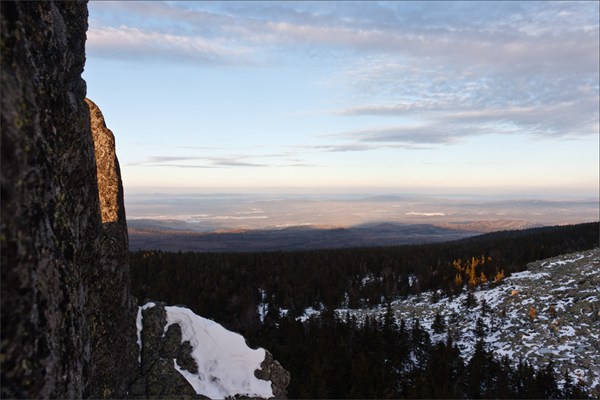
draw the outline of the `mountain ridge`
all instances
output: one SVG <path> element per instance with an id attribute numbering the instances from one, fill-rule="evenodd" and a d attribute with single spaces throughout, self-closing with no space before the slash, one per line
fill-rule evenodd
<path id="1" fill-rule="evenodd" d="M 130 247 L 131 251 L 156 249 L 172 251 L 234 251 L 238 252 L 251 251 L 268 251 L 337 248 L 384 246 L 408 244 L 431 243 L 454 240 L 469 237 L 478 233 L 441 227 L 429 224 L 378 223 L 374 225 L 366 225 L 346 227 L 309 225 L 292 226 L 280 228 L 231 231 L 223 230 L 216 232 L 201 232 L 193 230 L 193 224 L 168 223 L 144 220 L 140 223 L 135 220 L 129 220 Z"/>

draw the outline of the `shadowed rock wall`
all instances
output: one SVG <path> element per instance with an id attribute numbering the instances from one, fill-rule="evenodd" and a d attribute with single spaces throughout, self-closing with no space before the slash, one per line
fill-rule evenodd
<path id="1" fill-rule="evenodd" d="M 176 348 L 178 359 L 186 360 L 188 348 L 181 344 L 181 332 L 172 327 L 160 348 L 168 357 L 157 357 L 168 367 L 165 372 L 139 366 L 136 327 L 137 306 L 129 291 L 128 242 L 122 185 L 114 138 L 97 106 L 86 98 L 86 85 L 81 76 L 85 61 L 85 45 L 88 15 L 86 2 L 23 2 L 1 1 L 0 6 L 1 42 L 1 213 L 1 339 L 0 344 L 1 398 L 123 398 L 129 395 L 196 396 L 191 387 L 173 367 L 172 355 Z M 273 381 L 276 397 L 284 397 L 289 375 L 269 354 L 257 376 Z"/>
<path id="2" fill-rule="evenodd" d="M 92 360 L 89 390 L 87 394 L 93 398 L 106 398 L 123 397 L 129 390 L 129 386 L 137 375 L 137 360 L 138 354 L 136 329 L 134 324 L 138 305 L 129 293 L 130 284 L 128 258 L 128 240 L 122 184 L 119 163 L 116 155 L 114 134 L 106 127 L 103 115 L 95 103 L 86 98 L 90 113 L 90 119 L 96 162 L 97 179 L 102 227 L 100 238 L 100 255 L 98 268 L 91 269 L 88 274 L 89 290 L 87 306 L 89 311 L 88 320 L 91 328 L 92 344 Z"/>
<path id="3" fill-rule="evenodd" d="M 119 187 L 110 212 L 117 217 L 103 226 L 99 201 L 94 145 L 90 129 L 90 114 L 85 100 L 86 85 L 81 76 L 85 61 L 85 45 L 87 25 L 87 6 L 85 2 L 13 2 L 1 1 L 1 43 L 1 278 L 1 397 L 48 398 L 123 397 L 137 365 L 131 363 L 135 349 L 135 321 L 128 290 L 129 282 L 126 260 L 127 243 L 122 196 L 116 163 L 97 167 L 103 181 L 111 181 L 111 187 Z M 101 147 L 106 154 L 108 145 Z"/>

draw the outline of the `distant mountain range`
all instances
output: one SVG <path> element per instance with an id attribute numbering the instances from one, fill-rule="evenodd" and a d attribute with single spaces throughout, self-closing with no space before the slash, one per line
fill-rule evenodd
<path id="1" fill-rule="evenodd" d="M 469 230 L 467 226 L 460 226 L 459 229 L 428 224 L 404 224 L 388 223 L 368 224 L 346 228 L 314 225 L 296 226 L 274 229 L 250 230 L 234 230 L 207 232 L 196 231 L 193 225 L 182 221 L 172 220 L 144 220 L 129 220 L 129 241 L 130 250 L 143 250 L 156 249 L 171 251 L 229 252 L 295 250 L 311 249 L 386 246 L 442 242 L 470 237 L 482 232 L 481 230 Z"/>

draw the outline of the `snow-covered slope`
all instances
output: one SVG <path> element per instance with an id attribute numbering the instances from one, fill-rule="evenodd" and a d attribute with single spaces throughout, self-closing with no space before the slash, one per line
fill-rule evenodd
<path id="1" fill-rule="evenodd" d="M 191 354 L 193 368 L 186 369 L 177 358 L 172 358 L 173 367 L 187 380 L 196 393 L 211 398 L 224 398 L 237 396 L 268 398 L 275 397 L 269 380 L 258 379 L 255 375 L 255 371 L 260 370 L 266 355 L 265 349 L 252 349 L 247 346 L 244 337 L 236 333 L 229 331 L 217 323 L 197 315 L 187 308 L 171 306 L 163 306 L 166 313 L 166 323 L 162 332 L 163 339 L 167 337 L 167 332 L 172 325 L 178 325 L 181 329 L 181 343 L 191 346 Z M 139 308 L 137 322 L 139 344 L 143 346 L 144 315 L 152 308 L 156 307 L 156 303 L 149 303 Z"/>
<path id="2" fill-rule="evenodd" d="M 513 274 L 495 287 L 487 287 L 474 292 L 476 304 L 470 307 L 465 306 L 467 291 L 452 298 L 443 297 L 437 302 L 433 301 L 433 293 L 429 292 L 392 303 L 392 307 L 397 319 L 404 318 L 410 326 L 412 318 L 419 318 L 422 326 L 428 329 L 434 341 L 445 340 L 447 333 L 434 333 L 432 326 L 436 313 L 441 315 L 466 359 L 473 354 L 477 337 L 476 332 L 477 320 L 481 317 L 484 343 L 498 356 L 507 355 L 516 364 L 520 359 L 541 368 L 552 359 L 560 379 L 567 370 L 574 381 L 580 380 L 595 391 L 600 391 L 600 248 L 541 261 L 530 263 L 526 271 Z M 361 320 L 367 315 L 385 314 L 386 310 L 384 306 L 369 310 L 337 310 L 340 316 L 351 314 Z"/>

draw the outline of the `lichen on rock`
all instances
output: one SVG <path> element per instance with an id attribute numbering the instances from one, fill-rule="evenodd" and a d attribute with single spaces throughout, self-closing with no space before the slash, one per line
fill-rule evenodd
<path id="1" fill-rule="evenodd" d="M 287 388 L 291 380 L 290 373 L 282 367 L 280 363 L 273 358 L 272 354 L 268 351 L 266 351 L 265 359 L 261 364 L 261 369 L 255 371 L 255 376 L 260 379 L 267 380 L 272 382 L 272 388 L 274 397 L 278 399 L 283 399 L 287 398 Z"/>
<path id="2" fill-rule="evenodd" d="M 98 188 L 102 222 L 107 223 L 120 221 L 123 225 L 125 222 L 125 216 L 123 196 L 123 191 L 120 173 L 120 168 L 116 154 L 115 138 L 111 130 L 107 128 L 103 115 L 98 106 L 87 97 L 85 100 L 89 108 L 91 132 L 93 137 L 96 162 Z"/>

